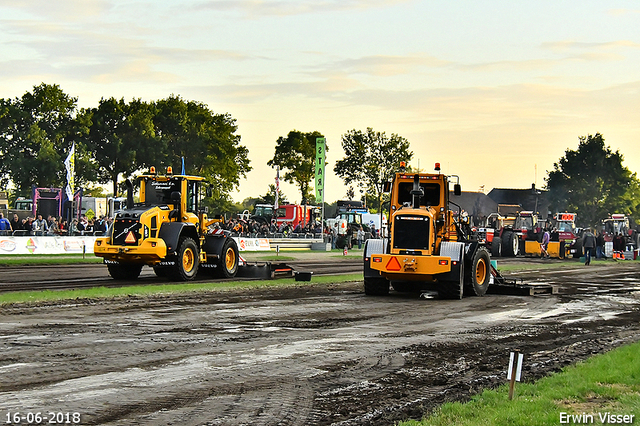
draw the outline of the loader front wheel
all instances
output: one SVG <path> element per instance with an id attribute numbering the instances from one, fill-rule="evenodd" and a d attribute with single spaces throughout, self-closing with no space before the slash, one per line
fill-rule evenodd
<path id="1" fill-rule="evenodd" d="M 487 250 L 481 247 L 477 250 L 472 259 L 469 276 L 467 276 L 466 280 L 468 292 L 470 294 L 474 294 L 477 296 L 482 296 L 486 294 L 489 285 L 491 272 L 490 269 L 490 256 Z"/>
<path id="2" fill-rule="evenodd" d="M 140 274 L 143 265 L 137 264 L 108 264 L 108 270 L 112 278 L 116 280 L 134 280 L 138 278 Z"/>
<path id="3" fill-rule="evenodd" d="M 223 245 L 222 251 L 220 257 L 220 261 L 219 268 L 220 276 L 226 278 L 231 278 L 235 276 L 237 272 L 239 263 L 239 253 L 237 245 L 235 241 L 231 238 L 227 238 Z"/>
<path id="4" fill-rule="evenodd" d="M 170 271 L 170 276 L 173 281 L 186 281 L 193 280 L 197 273 L 199 265 L 199 257 L 198 248 L 195 241 L 189 237 L 181 237 L 179 241 L 176 261 L 174 266 Z"/>

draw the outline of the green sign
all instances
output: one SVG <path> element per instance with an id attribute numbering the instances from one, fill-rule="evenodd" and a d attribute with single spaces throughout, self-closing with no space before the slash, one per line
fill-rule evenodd
<path id="1" fill-rule="evenodd" d="M 324 201 L 325 165 L 325 138 L 316 138 L 316 150 L 315 173 L 315 194 L 316 202 L 319 203 Z"/>

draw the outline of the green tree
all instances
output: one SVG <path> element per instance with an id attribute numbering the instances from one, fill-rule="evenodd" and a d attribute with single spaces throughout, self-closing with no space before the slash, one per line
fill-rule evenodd
<path id="1" fill-rule="evenodd" d="M 236 121 L 228 114 L 215 114 L 204 104 L 193 101 L 186 101 L 177 96 L 170 97 L 156 102 L 157 114 L 154 121 L 157 134 L 163 146 L 166 146 L 166 165 L 172 165 L 175 171 L 180 171 L 184 157 L 186 173 L 204 176 L 211 183 L 213 194 L 211 204 L 219 205 L 224 201 L 228 202 L 230 192 L 239 186 L 240 178 L 245 176 L 251 169 L 247 148 L 240 144 L 241 136 L 236 134 L 237 128 Z"/>
<path id="2" fill-rule="evenodd" d="M 30 197 L 33 184 L 39 187 L 63 187 L 66 183 L 66 172 L 63 163 L 72 145 L 83 128 L 76 120 L 76 108 L 77 98 L 72 97 L 63 92 L 58 85 L 50 85 L 42 83 L 15 100 L 0 99 L 0 184 L 6 186 L 11 182 L 16 188 L 16 195 Z M 76 186 L 91 180 L 91 172 L 87 166 L 89 161 L 84 148 L 81 144 L 76 144 Z"/>
<path id="3" fill-rule="evenodd" d="M 378 208 L 380 208 L 384 182 L 389 181 L 398 168 L 401 161 L 409 162 L 413 156 L 408 140 L 396 134 L 391 134 L 390 138 L 383 132 L 376 132 L 371 128 L 367 128 L 366 132 L 351 130 L 342 135 L 342 146 L 346 156 L 335 163 L 334 172 L 345 181 L 347 185 L 355 184 L 363 187 L 369 194 L 375 194 L 378 201 Z"/>
<path id="4" fill-rule="evenodd" d="M 257 199 L 257 203 L 262 204 L 269 204 L 273 205 L 275 202 L 276 188 L 275 184 L 270 184 L 268 192 Z M 286 195 L 284 195 L 282 191 L 278 189 L 278 196 L 279 204 L 287 203 Z"/>
<path id="5" fill-rule="evenodd" d="M 95 168 L 95 179 L 101 184 L 112 182 L 114 196 L 118 195 L 118 180 L 120 175 L 127 177 L 145 166 L 152 165 L 157 157 L 162 155 L 163 151 L 154 130 L 153 119 L 155 115 L 155 109 L 152 105 L 136 99 L 127 104 L 124 99 L 102 98 L 97 108 L 82 109 L 79 120 L 89 128 L 85 139 L 87 147 L 92 151 Z"/>
<path id="6" fill-rule="evenodd" d="M 600 132 L 594 135 L 580 136 L 577 150 L 566 149 L 564 156 L 554 164 L 554 168 L 545 179 L 551 207 L 559 211 L 572 211 L 578 213 L 577 221 L 580 226 L 595 226 L 610 213 L 622 213 L 631 214 L 633 209 L 640 204 L 638 197 L 638 181 L 635 175 L 622 165 L 623 155 L 617 151 L 613 152 L 609 146 L 605 146 L 604 139 Z"/>
<path id="7" fill-rule="evenodd" d="M 311 186 L 311 182 L 315 175 L 315 156 L 316 138 L 324 137 L 320 132 L 316 131 L 305 133 L 292 129 L 286 137 L 279 137 L 276 142 L 275 152 L 273 158 L 266 163 L 270 166 L 279 166 L 284 173 L 283 179 L 287 182 L 297 185 L 300 191 L 302 199 L 302 203 L 309 202 L 313 199 L 310 192 Z M 329 150 L 328 145 L 325 145 L 325 151 Z"/>

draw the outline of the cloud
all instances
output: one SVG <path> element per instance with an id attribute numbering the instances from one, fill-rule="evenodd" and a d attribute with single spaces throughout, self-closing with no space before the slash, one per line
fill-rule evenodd
<path id="1" fill-rule="evenodd" d="M 348 74 L 362 74 L 380 77 L 387 77 L 412 73 L 422 68 L 439 68 L 451 65 L 451 62 L 439 59 L 431 56 L 423 55 L 391 56 L 393 55 L 374 55 L 351 59 L 347 59 L 328 64 L 326 68 L 332 70 L 340 70 Z"/>
<path id="2" fill-rule="evenodd" d="M 87 17 L 105 15 L 113 6 L 112 1 L 106 0 L 94 0 L 90 1 L 82 0 L 58 0 L 54 1 L 26 0 L 17 1 L 11 0 L 0 0 L 0 8 L 10 9 L 16 12 L 22 12 L 32 17 L 37 17 L 54 20 L 75 21 L 83 19 Z"/>
<path id="3" fill-rule="evenodd" d="M 245 16 L 253 19 L 268 16 L 286 16 L 321 13 L 350 10 L 359 10 L 392 6 L 396 4 L 409 2 L 414 0 L 302 0 L 214 0 L 202 2 L 195 7 L 199 10 L 203 10 L 233 12 L 238 12 Z"/>

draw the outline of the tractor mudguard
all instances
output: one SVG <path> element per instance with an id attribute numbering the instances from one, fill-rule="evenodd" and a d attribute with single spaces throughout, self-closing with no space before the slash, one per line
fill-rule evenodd
<path id="1" fill-rule="evenodd" d="M 222 254 L 223 245 L 227 238 L 231 238 L 222 233 L 218 234 L 206 235 L 203 247 L 203 251 L 208 255 L 212 255 L 219 256 Z"/>
<path id="2" fill-rule="evenodd" d="M 469 266 L 470 267 L 476 252 L 480 246 L 480 245 L 477 241 L 473 241 L 471 242 L 465 246 L 465 251 L 464 255 L 465 267 Z"/>
<path id="3" fill-rule="evenodd" d="M 197 232 L 195 225 L 184 222 L 166 222 L 161 225 L 158 237 L 165 241 L 167 248 L 167 253 L 175 253 L 181 236 L 183 235 L 187 235 L 194 239 L 197 243 L 198 239 Z"/>

